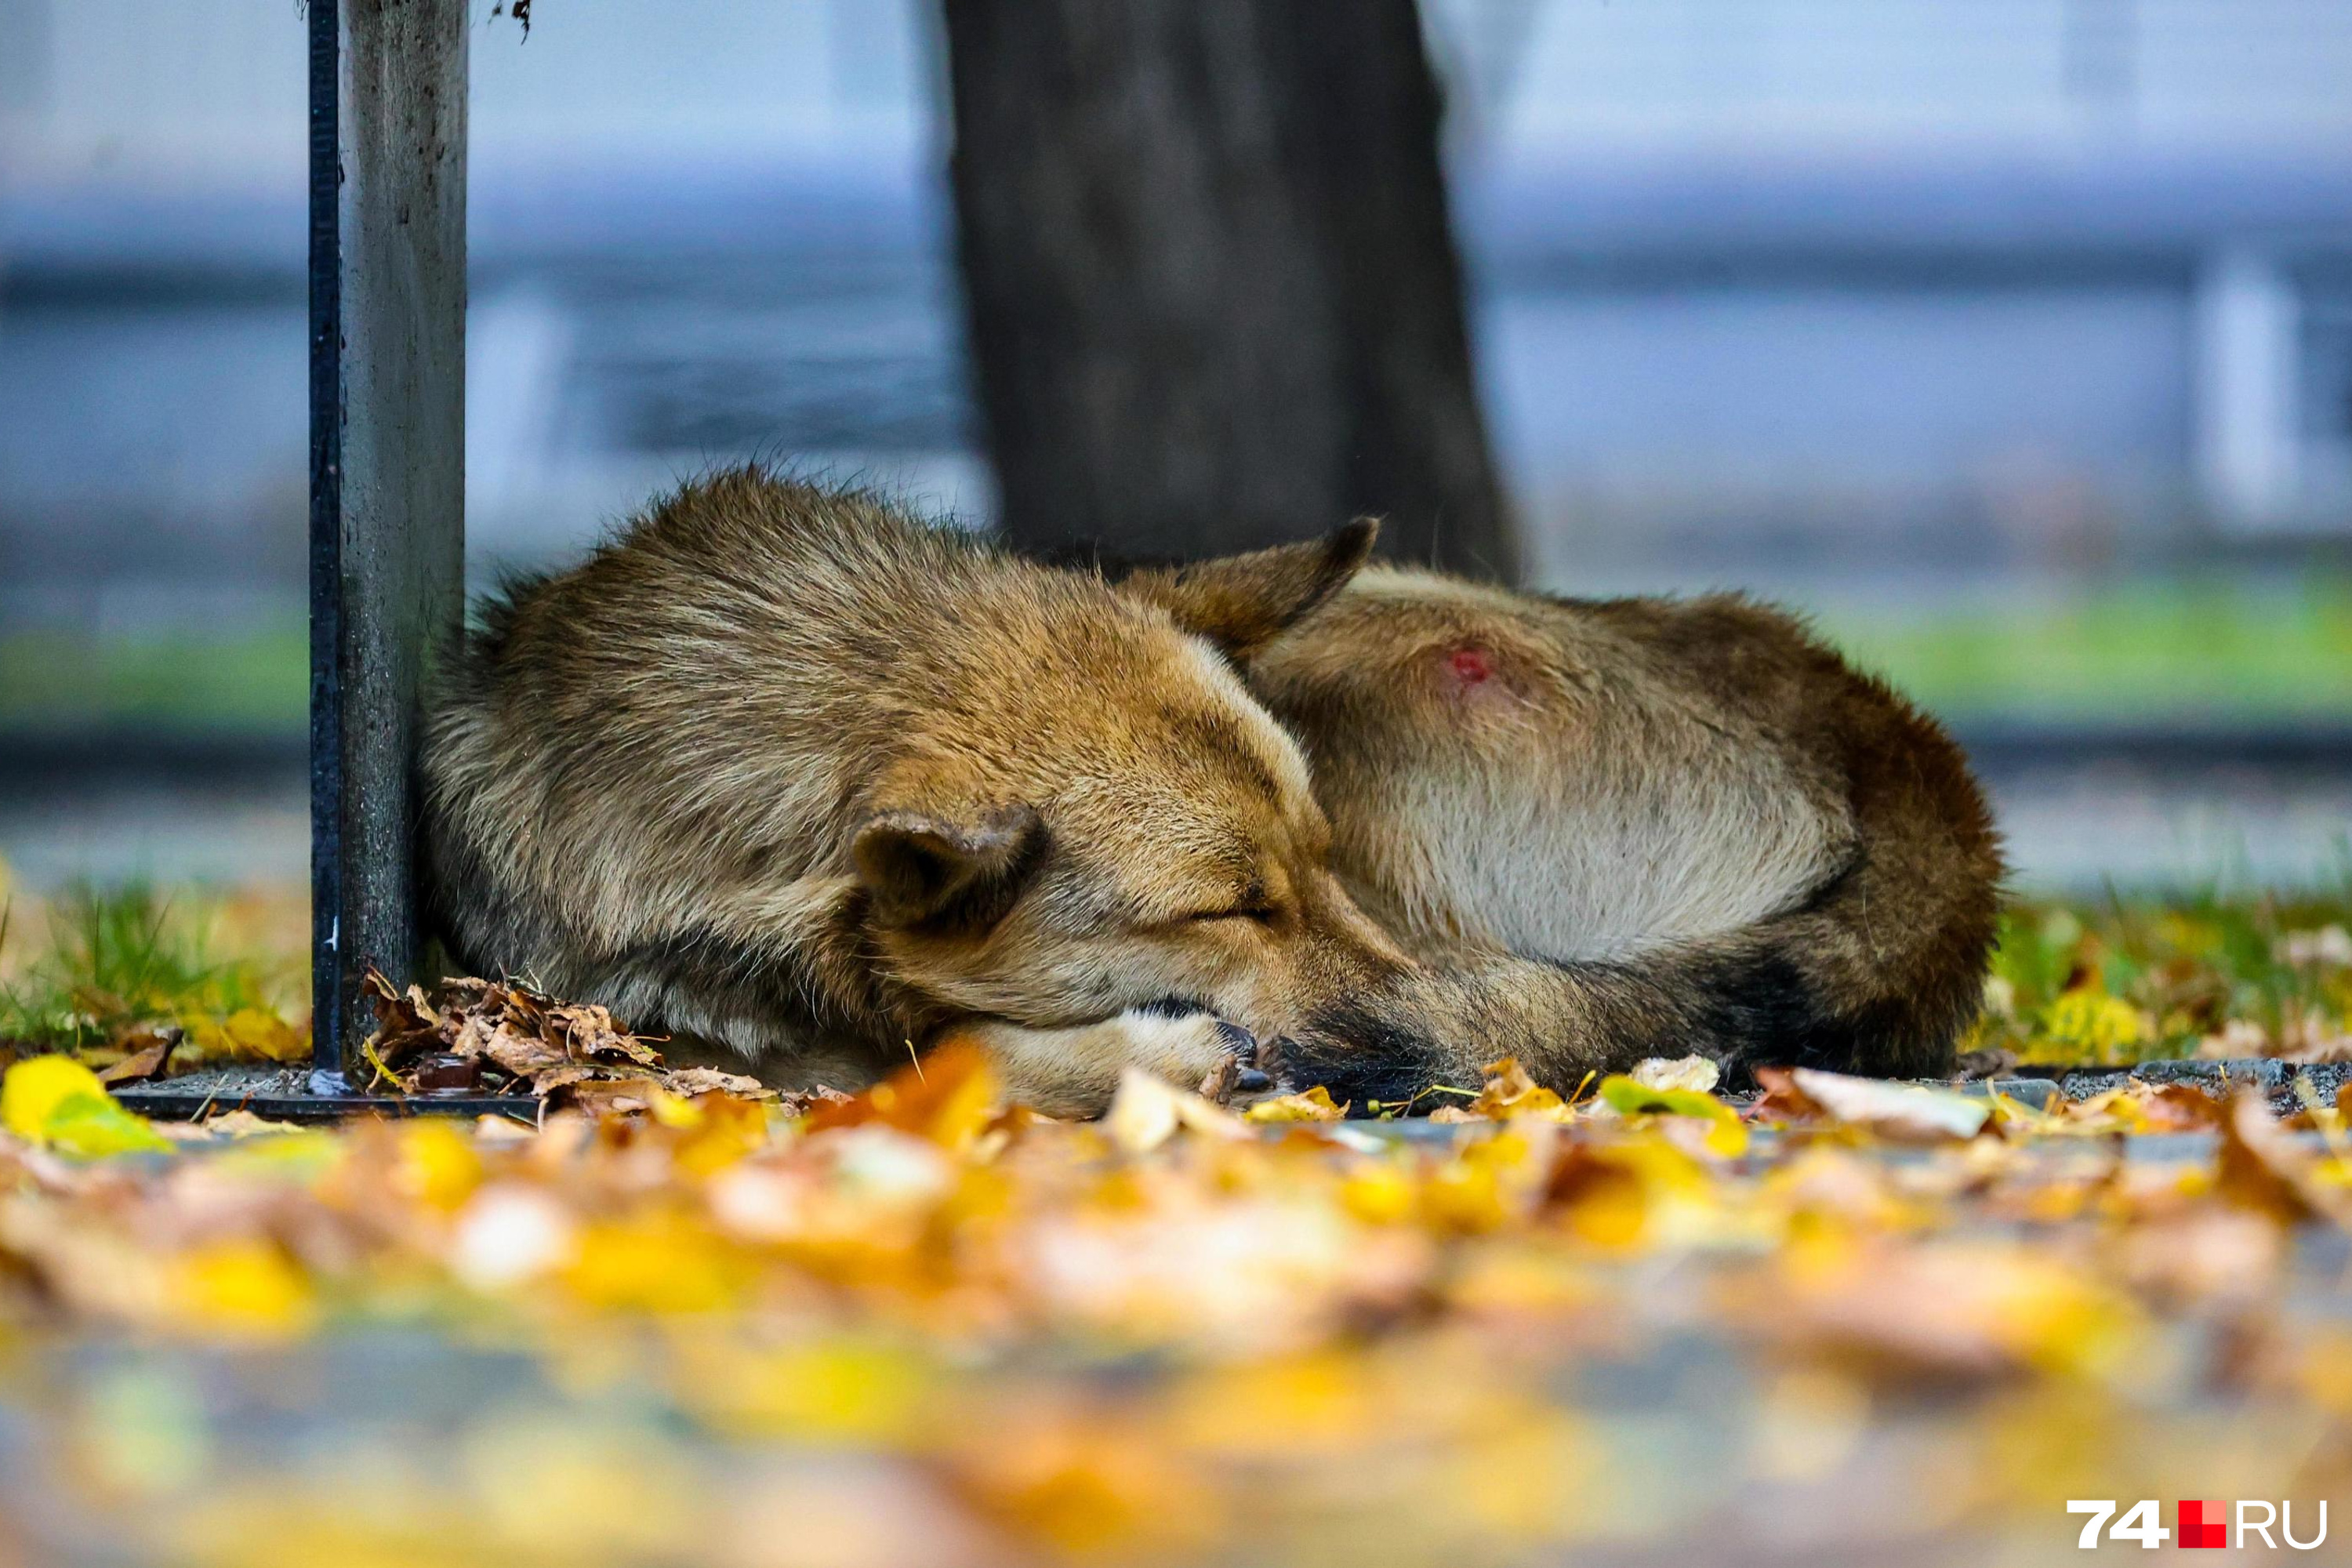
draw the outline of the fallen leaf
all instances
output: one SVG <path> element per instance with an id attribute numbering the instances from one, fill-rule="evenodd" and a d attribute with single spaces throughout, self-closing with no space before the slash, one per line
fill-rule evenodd
<path id="1" fill-rule="evenodd" d="M 2084 984 L 2061 994 L 2045 1011 L 2042 1024 L 2051 1040 L 2084 1059 L 2103 1062 L 2126 1058 L 2150 1033 L 2139 1009 L 2093 984 Z"/>
<path id="2" fill-rule="evenodd" d="M 1927 1248 L 1875 1240 L 1866 1244 L 1830 1242 L 1800 1248 L 1780 1259 L 1770 1289 L 1755 1303 L 1750 1321 L 1763 1337 L 1822 1355 L 1879 1381 L 1953 1383 L 2013 1377 L 2034 1372 L 2101 1375 L 2127 1365 L 2141 1348 L 2141 1318 L 2130 1300 L 2077 1265 L 2021 1247 L 1958 1243 Z"/>
<path id="3" fill-rule="evenodd" d="M 1567 1121 L 1573 1113 L 1557 1092 L 1535 1083 L 1515 1058 L 1507 1058 L 1486 1066 L 1481 1093 L 1464 1109 L 1472 1119 L 1506 1120 L 1525 1116 L 1552 1121 Z"/>
<path id="4" fill-rule="evenodd" d="M 1181 1128 L 1212 1136 L 1232 1138 L 1246 1134 L 1241 1121 L 1203 1096 L 1181 1091 L 1138 1068 L 1124 1068 L 1118 1089 L 1103 1121 L 1104 1130 L 1118 1148 L 1129 1154 L 1145 1152 L 1166 1142 Z"/>
<path id="5" fill-rule="evenodd" d="M 2221 1140 L 2215 1185 L 2222 1197 L 2285 1225 L 2339 1213 L 2344 1206 L 2333 1192 L 2323 1193 L 2315 1181 L 2316 1160 L 2281 1128 L 2263 1097 L 2248 1091 L 2234 1098 L 2220 1123 Z"/>
<path id="6" fill-rule="evenodd" d="M 706 1094 L 719 1093 L 744 1100 L 766 1100 L 776 1099 L 776 1092 L 749 1076 L 730 1073 L 706 1066 L 668 1070 L 662 1076 L 663 1086 L 669 1094 L 690 1100 Z"/>
<path id="7" fill-rule="evenodd" d="M 1244 1120 L 1255 1124 L 1276 1124 L 1337 1121 L 1344 1119 L 1349 1106 L 1334 1103 L 1327 1089 L 1318 1085 L 1301 1092 L 1260 1100 L 1251 1105 L 1242 1113 Z"/>
<path id="8" fill-rule="evenodd" d="M 1720 1080 L 1720 1068 L 1714 1060 L 1694 1053 L 1678 1058 L 1651 1058 L 1639 1062 L 1628 1076 L 1633 1081 L 1644 1087 L 1658 1089 L 1677 1089 L 1708 1093 L 1717 1089 Z"/>
<path id="9" fill-rule="evenodd" d="M 1601 1101 L 1622 1115 L 1661 1115 L 1696 1119 L 1709 1124 L 1704 1140 L 1706 1149 L 1728 1158 L 1744 1152 L 1748 1143 L 1747 1128 L 1731 1107 L 1701 1089 L 1683 1087 L 1654 1087 L 1626 1076 L 1612 1075 L 1603 1079 L 1598 1091 Z"/>
<path id="10" fill-rule="evenodd" d="M 201 1125 L 209 1132 L 216 1136 L 236 1139 L 293 1133 L 304 1131 L 295 1122 L 265 1119 L 247 1110 L 238 1108 L 210 1116 Z"/>
<path id="11" fill-rule="evenodd" d="M 1802 1119 L 1806 1113 L 1841 1124 L 1863 1128 L 1895 1142 L 1929 1142 L 1971 1138 L 1983 1131 L 1992 1112 L 1990 1100 L 1948 1091 L 1806 1068 L 1782 1069 L 1757 1068 L 1758 1080 L 1768 1089 L 1767 1102 L 1759 1106 L 1759 1114 L 1787 1120 Z"/>
<path id="12" fill-rule="evenodd" d="M 1241 1063 L 1239 1057 L 1228 1055 L 1221 1058 L 1196 1087 L 1196 1092 L 1202 1098 L 1213 1103 L 1222 1104 L 1231 1099 L 1238 1083 Z"/>
<path id="13" fill-rule="evenodd" d="M 68 1057 L 52 1055 L 29 1058 L 9 1067 L 0 1083 L 0 1126 L 34 1145 L 80 1157 L 96 1157 L 131 1152 L 167 1151 L 173 1146 L 143 1119 L 123 1109 L 87 1067 Z"/>
<path id="14" fill-rule="evenodd" d="M 97 1076 L 100 1084 L 110 1087 L 120 1083 L 143 1081 L 164 1073 L 172 1053 L 178 1042 L 176 1032 L 169 1037 L 158 1034 L 148 1037 L 148 1043 L 140 1046 L 121 1061 L 100 1071 Z"/>
<path id="15" fill-rule="evenodd" d="M 402 1093 L 429 1093 L 434 1084 L 452 1079 L 451 1064 L 478 1064 L 493 1076 L 480 1086 L 488 1092 L 523 1092 L 543 1098 L 598 1080 L 625 1083 L 660 1074 L 663 1061 L 652 1045 L 625 1030 L 604 1006 L 559 1003 L 521 984 L 473 978 L 445 978 L 429 997 L 419 985 L 399 990 L 371 967 L 363 984 L 379 1023 L 362 1051 Z M 633 1098 L 629 1091 L 615 1089 L 599 1092 L 609 1102 Z"/>
<path id="16" fill-rule="evenodd" d="M 816 1107 L 805 1124 L 811 1133 L 877 1122 L 926 1139 L 953 1151 L 968 1147 L 987 1123 L 999 1097 L 997 1079 L 985 1050 L 971 1040 L 952 1036 L 922 1058 L 856 1098 Z"/>
<path id="17" fill-rule="evenodd" d="M 803 1119 L 823 1106 L 846 1104 L 854 1097 L 843 1091 L 820 1086 L 807 1090 L 782 1092 L 777 1095 L 776 1103 L 785 1116 Z"/>

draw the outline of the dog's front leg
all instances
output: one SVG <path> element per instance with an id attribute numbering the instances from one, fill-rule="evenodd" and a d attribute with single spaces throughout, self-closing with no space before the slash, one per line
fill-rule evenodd
<path id="1" fill-rule="evenodd" d="M 978 1019 L 953 1026 L 954 1034 L 975 1039 L 992 1056 L 1003 1079 L 1008 1100 L 1055 1116 L 1093 1116 L 1108 1109 L 1125 1068 L 1140 1068 L 1182 1088 L 1192 1089 L 1236 1058 L 1247 1072 L 1258 1047 L 1248 1031 L 1202 1012 L 1174 1016 L 1139 1007 L 1093 1024 L 1063 1028 L 1033 1028 L 1000 1020 Z"/>

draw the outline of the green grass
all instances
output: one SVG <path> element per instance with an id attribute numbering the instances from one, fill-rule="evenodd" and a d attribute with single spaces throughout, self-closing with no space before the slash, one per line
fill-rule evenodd
<path id="1" fill-rule="evenodd" d="M 1928 605 L 1903 611 L 1859 606 L 1822 613 L 1822 626 L 1859 662 L 1882 672 L 1932 710 L 1949 715 L 1988 713 L 2113 721 L 2157 718 L 2295 721 L 2352 719 L 2352 580 L 2329 575 L 2278 587 L 2231 582 L 2143 581 L 2044 600 L 2016 597 L 1978 605 Z"/>
<path id="2" fill-rule="evenodd" d="M 16 939 L 30 951 L 29 960 L 0 984 L 0 1038 L 44 1049 L 79 1048 L 109 1045 L 128 1030 L 148 1022 L 225 1017 L 249 1007 L 275 1011 L 287 989 L 286 972 L 299 962 L 299 954 L 221 956 L 213 952 L 213 911 L 199 895 L 179 902 L 144 886 L 69 890 L 31 918 L 12 906 L 0 913 L 0 950 Z M 41 921 L 39 932 L 21 932 L 9 928 L 27 917 Z"/>
<path id="3" fill-rule="evenodd" d="M 20 632 L 0 638 L 0 726 L 22 730 L 54 730 L 101 725 L 151 726 L 159 729 L 225 729 L 299 732 L 307 721 L 308 632 L 299 616 L 254 626 L 131 637 L 108 637 L 50 630 Z"/>
<path id="4" fill-rule="evenodd" d="M 2158 900 L 2112 896 L 2103 900 L 2021 902 L 2004 913 L 1990 1003 L 1978 1044 L 2017 1049 L 2029 1059 L 2056 1061 L 2159 1059 L 2192 1056 L 2233 1024 L 2259 1028 L 2268 1047 L 2242 1044 L 2227 1054 L 2245 1057 L 2343 1035 L 2352 1021 L 2352 967 L 2340 957 L 2345 931 L 2352 928 L 2352 878 L 2332 893 L 2223 896 L 2210 892 Z"/>

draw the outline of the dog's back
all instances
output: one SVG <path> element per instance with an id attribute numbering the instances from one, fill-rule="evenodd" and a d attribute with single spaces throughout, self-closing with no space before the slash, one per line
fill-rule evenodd
<path id="1" fill-rule="evenodd" d="M 1255 661 L 1252 685 L 1306 745 L 1335 832 L 1335 865 L 1369 907 L 1457 969 L 1500 954 L 1532 963 L 1492 973 L 1485 997 L 1456 988 L 1455 1002 L 1494 1046 L 1543 1060 L 1557 1036 L 1604 1031 L 1636 1048 L 1906 1072 L 1939 1071 L 1977 1008 L 1994 925 L 2000 860 L 1989 814 L 1958 750 L 1938 727 L 1879 682 L 1855 672 L 1788 616 L 1738 599 L 1577 601 L 1517 595 L 1414 572 L 1369 572 Z"/>

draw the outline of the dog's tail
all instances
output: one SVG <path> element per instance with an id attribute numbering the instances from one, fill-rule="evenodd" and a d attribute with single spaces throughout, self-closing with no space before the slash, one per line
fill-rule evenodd
<path id="1" fill-rule="evenodd" d="M 1801 1065 L 1886 1076 L 1937 1076 L 1951 1070 L 1955 1042 L 1977 1016 L 1997 921 L 2001 859 L 1990 813 L 1957 745 L 1934 723 L 1874 681 L 1856 679 L 1852 699 L 1870 704 L 1872 723 L 1829 727 L 1856 738 L 1841 757 L 1861 851 L 1798 906 L 1737 930 L 1612 961 L 1556 962 L 1496 954 L 1458 967 L 1402 972 L 1321 1012 L 1280 1054 L 1283 1072 L 1297 1083 L 1330 1082 L 1335 1095 L 1402 1101 L 1433 1082 L 1475 1089 L 1485 1063 L 1513 1056 L 1540 1082 L 1572 1090 L 1588 1072 L 1619 1071 L 1647 1057 L 1709 1056 L 1735 1072 L 1761 1065 Z"/>

